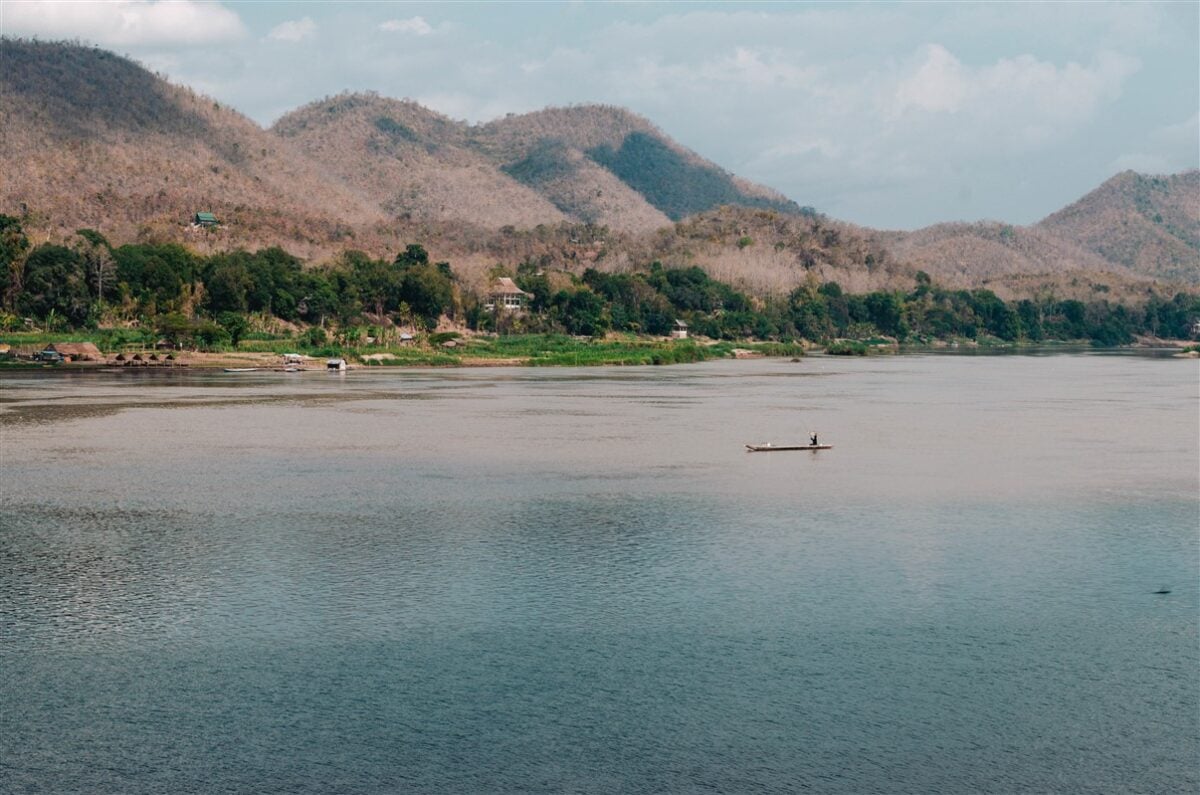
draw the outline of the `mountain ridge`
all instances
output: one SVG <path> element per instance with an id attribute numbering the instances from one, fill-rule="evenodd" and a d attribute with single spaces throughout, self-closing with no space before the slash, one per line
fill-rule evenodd
<path id="1" fill-rule="evenodd" d="M 1016 226 L 999 222 L 949 222 L 907 232 L 881 231 L 823 218 L 770 188 L 742 180 L 662 133 L 651 121 L 626 109 L 604 105 L 580 105 L 515 114 L 472 126 L 412 102 L 362 92 L 338 94 L 295 109 L 265 129 L 236 111 L 100 48 L 3 38 L 1 131 L 7 154 L 22 165 L 0 183 L 0 213 L 28 216 L 43 235 L 64 237 L 82 226 L 99 229 L 116 240 L 179 240 L 200 248 L 281 245 L 306 258 L 322 258 L 352 247 L 382 254 L 417 239 L 483 273 L 501 257 L 541 257 L 558 264 L 626 268 L 668 256 L 778 291 L 815 272 L 870 287 L 896 283 L 921 269 L 954 286 L 989 285 L 1020 292 L 1095 283 L 1138 292 L 1147 283 L 1200 285 L 1200 172 L 1154 176 L 1124 172 L 1034 225 Z M 198 233 L 187 222 L 199 210 L 214 211 L 224 223 L 217 232 Z"/>

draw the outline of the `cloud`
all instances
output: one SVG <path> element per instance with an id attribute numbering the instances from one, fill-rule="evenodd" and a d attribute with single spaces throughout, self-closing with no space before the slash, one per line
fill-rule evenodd
<path id="1" fill-rule="evenodd" d="M 1161 147 L 1173 147 L 1190 152 L 1193 157 L 1197 155 L 1197 143 L 1200 139 L 1200 111 L 1181 122 L 1164 126 L 1152 131 L 1149 137 L 1152 142 Z"/>
<path id="2" fill-rule="evenodd" d="M 433 28 L 429 24 L 421 15 L 407 19 L 392 19 L 383 22 L 378 26 L 380 30 L 391 32 L 409 33 L 420 36 L 428 35 L 433 32 Z"/>
<path id="3" fill-rule="evenodd" d="M 119 0 L 115 2 L 27 2 L 23 0 L 5 0 L 4 5 L 4 33 L 43 36 L 53 38 L 77 38 L 98 44 L 112 46 L 171 45 L 210 44 L 235 40 L 246 36 L 245 26 L 235 12 L 217 3 L 203 3 L 190 0 Z"/>
<path id="4" fill-rule="evenodd" d="M 1100 53 L 1089 67 L 1071 61 L 1061 68 L 1027 54 L 1001 59 L 989 66 L 970 68 L 943 46 L 934 43 L 924 48 L 924 57 L 913 72 L 899 81 L 894 92 L 892 113 L 902 114 L 910 110 L 947 113 L 970 111 L 994 116 L 998 110 L 1020 119 L 1071 123 L 1087 120 L 1101 103 L 1118 98 L 1125 80 L 1141 67 L 1137 59 L 1111 52 Z"/>
<path id="5" fill-rule="evenodd" d="M 283 22 L 272 29 L 267 35 L 267 39 L 290 42 L 296 42 L 315 37 L 317 26 L 311 17 L 306 16 L 298 20 L 291 20 Z"/>
<path id="6" fill-rule="evenodd" d="M 930 45 L 927 50 L 924 60 L 912 75 L 900 81 L 895 92 L 896 109 L 900 113 L 912 107 L 924 111 L 951 112 L 958 110 L 971 88 L 969 79 L 963 66 L 956 57 L 941 45 Z"/>
<path id="7" fill-rule="evenodd" d="M 1148 133 L 1140 151 L 1123 154 L 1113 160 L 1109 166 L 1111 171 L 1121 171 L 1129 169 L 1143 173 L 1163 174 L 1200 167 L 1200 154 L 1197 143 L 1200 139 L 1200 112 L 1183 121 L 1159 127 Z"/>

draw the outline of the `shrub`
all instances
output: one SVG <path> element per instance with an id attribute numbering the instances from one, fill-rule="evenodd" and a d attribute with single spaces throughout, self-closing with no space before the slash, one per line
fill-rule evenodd
<path id="1" fill-rule="evenodd" d="M 313 326 L 305 331 L 301 338 L 300 343 L 303 347 L 318 348 L 325 345 L 328 340 L 328 336 L 323 328 L 317 326 Z"/>

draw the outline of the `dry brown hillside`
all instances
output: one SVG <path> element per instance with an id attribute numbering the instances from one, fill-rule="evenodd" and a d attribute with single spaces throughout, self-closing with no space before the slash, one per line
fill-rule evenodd
<path id="1" fill-rule="evenodd" d="M 899 258 L 950 283 L 968 283 L 984 278 L 999 278 L 1020 273 L 1090 270 L 1122 271 L 1126 269 L 1058 236 L 1030 227 L 1021 227 L 992 222 L 939 224 L 912 232 L 881 233 L 880 238 Z"/>
<path id="2" fill-rule="evenodd" d="M 159 78 L 129 60 L 95 48 L 5 39 L 0 77 L 0 135 L 4 141 L 7 176 L 0 183 L 0 205 L 6 212 L 32 212 L 35 224 L 51 232 L 91 226 L 116 239 L 188 239 L 198 244 L 251 245 L 290 240 L 299 251 L 341 238 L 354 228 L 382 221 L 382 211 L 329 177 L 290 146 L 234 111 Z M 217 239 L 188 232 L 188 222 L 196 211 L 212 211 L 225 223 Z"/>
<path id="3" fill-rule="evenodd" d="M 877 239 L 897 256 L 953 285 L 997 281 L 1013 285 L 1026 285 L 1035 280 L 1062 285 L 1105 274 L 1103 285 L 1132 287 L 1151 279 L 1173 284 L 1200 284 L 1200 171 L 1168 176 L 1146 176 L 1127 171 L 1114 177 L 1092 192 L 1033 226 L 1016 226 L 993 222 L 939 224 L 912 232 L 880 232 Z"/>
<path id="4" fill-rule="evenodd" d="M 1072 241 L 1110 262 L 1124 266 L 1140 274 L 1171 281 L 1200 284 L 1200 170 L 1175 175 L 1143 175 L 1128 171 L 1118 174 L 1076 202 L 1049 216 L 1032 228 Z"/>
<path id="5" fill-rule="evenodd" d="M 776 192 L 735 178 L 665 136 L 647 121 L 623 109 L 601 106 L 554 108 L 474 126 L 458 123 L 411 102 L 392 100 L 369 94 L 346 94 L 313 103 L 280 119 L 272 130 L 398 219 L 466 222 L 493 229 L 508 226 L 526 228 L 565 221 L 597 224 L 628 232 L 653 230 L 685 215 L 722 205 L 741 203 L 788 209 L 795 206 Z"/>
<path id="6" fill-rule="evenodd" d="M 1063 235 L 1036 227 L 1015 226 L 996 222 L 944 223 L 911 232 L 878 232 L 871 236 L 900 260 L 931 275 L 941 283 L 954 288 L 988 287 L 1003 297 L 1011 298 L 1050 293 L 1063 297 L 1086 299 L 1097 293 L 1111 293 L 1114 297 L 1142 295 L 1152 279 L 1120 264 L 1110 261 Z"/>
<path id="7" fill-rule="evenodd" d="M 388 214 L 403 219 L 468 222 L 495 229 L 509 224 L 524 227 L 567 220 L 549 200 L 500 171 L 487 158 L 467 145 L 465 126 L 413 103 L 366 94 L 346 94 L 316 102 L 284 116 L 272 127 L 278 138 L 291 144 Z"/>

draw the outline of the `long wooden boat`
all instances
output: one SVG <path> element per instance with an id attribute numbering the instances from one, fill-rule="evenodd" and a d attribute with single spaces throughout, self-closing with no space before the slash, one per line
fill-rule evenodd
<path id="1" fill-rule="evenodd" d="M 254 372 L 259 370 L 261 368 L 253 367 L 248 368 L 223 368 L 223 372 L 231 373 Z"/>
<path id="2" fill-rule="evenodd" d="M 811 450 L 811 451 L 832 449 L 833 445 L 826 445 L 822 444 L 814 445 L 775 445 L 769 443 L 765 444 L 746 444 L 747 451 L 752 452 Z"/>

